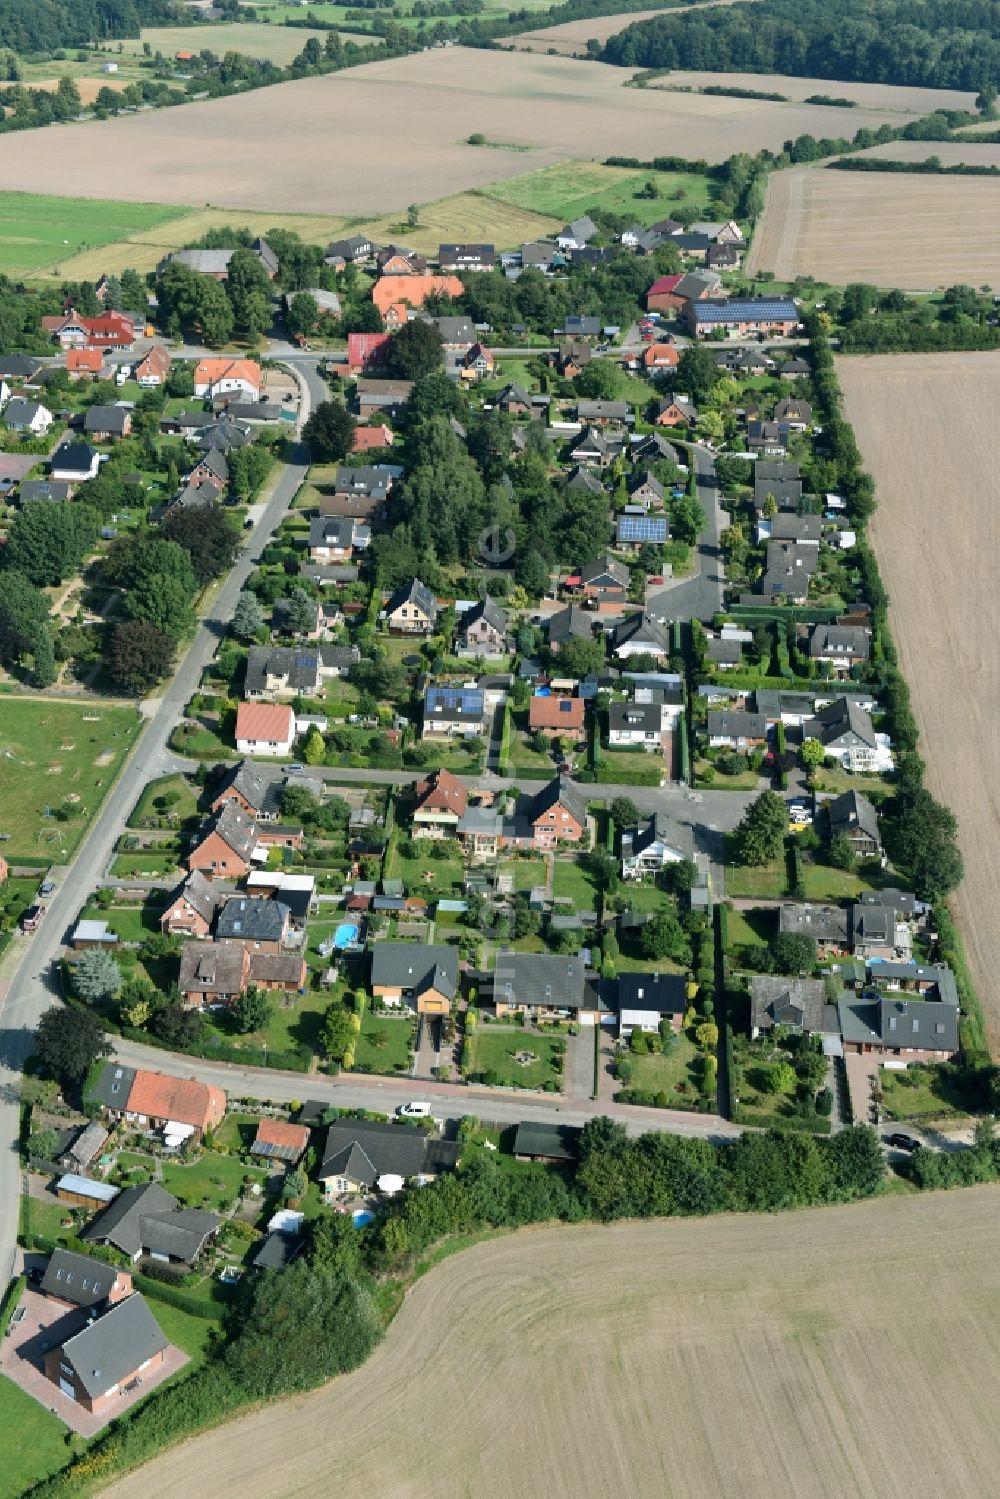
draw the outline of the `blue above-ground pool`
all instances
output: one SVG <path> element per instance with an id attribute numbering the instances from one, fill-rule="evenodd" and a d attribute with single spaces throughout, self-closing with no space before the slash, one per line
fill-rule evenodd
<path id="1" fill-rule="evenodd" d="M 352 1221 L 355 1227 L 362 1228 L 374 1221 L 375 1217 L 374 1213 L 365 1209 L 360 1209 L 352 1212 Z"/>
<path id="2" fill-rule="evenodd" d="M 334 946 L 338 949 L 343 949 L 355 944 L 359 935 L 359 925 L 352 923 L 343 923 L 338 926 L 334 935 Z"/>
<path id="3" fill-rule="evenodd" d="M 547 697 L 551 696 L 551 687 L 540 687 L 534 691 L 534 696 L 543 697 Z"/>

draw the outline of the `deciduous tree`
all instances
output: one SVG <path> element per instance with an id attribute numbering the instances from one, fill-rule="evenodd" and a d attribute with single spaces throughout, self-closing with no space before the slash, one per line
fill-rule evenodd
<path id="1" fill-rule="evenodd" d="M 78 1085 L 84 1078 L 92 1062 L 101 1056 L 108 1055 L 111 1049 L 98 1017 L 91 1011 L 74 1008 L 52 1007 L 41 1016 L 35 1035 L 35 1051 L 44 1070 L 65 1086 Z"/>

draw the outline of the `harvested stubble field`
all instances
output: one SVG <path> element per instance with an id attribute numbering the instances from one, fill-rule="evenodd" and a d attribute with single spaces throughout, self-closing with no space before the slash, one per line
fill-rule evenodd
<path id="1" fill-rule="evenodd" d="M 1000 285 L 1000 179 L 895 173 L 857 173 L 809 166 L 770 174 L 765 209 L 756 231 L 747 265 L 749 275 L 771 270 L 780 282 L 806 274 L 833 285 L 861 281 L 915 291 L 930 291 L 957 283 Z M 936 154 L 936 143 L 920 143 L 923 155 Z"/>
<path id="2" fill-rule="evenodd" d="M 956 910 L 994 1051 L 1000 1044 L 1000 998 L 994 976 L 1000 931 L 997 894 L 1000 885 L 1000 737 L 997 726 L 1000 666 L 996 645 L 1000 626 L 996 571 L 1000 534 L 995 498 L 997 459 L 995 416 L 1000 400 L 1000 353 L 959 353 L 840 358 L 837 368 L 852 423 L 866 463 L 877 481 L 879 502 L 871 534 L 889 598 L 892 630 L 919 724 L 929 788 L 957 814 L 967 876 L 956 895 Z"/>
<path id="3" fill-rule="evenodd" d="M 790 135 L 842 131 L 844 110 L 625 88 L 630 71 L 556 57 L 455 48 L 425 52 L 224 99 L 192 103 L 177 109 L 19 133 L 16 151 L 0 156 L 0 190 L 44 184 L 51 191 L 78 195 L 84 182 L 113 183 L 120 199 L 292 212 L 374 215 L 441 198 L 524 172 L 522 152 L 465 145 L 468 133 L 479 132 L 491 140 L 533 148 L 531 166 L 619 154 L 647 158 L 670 149 L 721 161 L 735 150 L 777 149 Z M 890 119 L 891 110 L 850 111 L 853 128 Z M 89 169 L 84 178 L 77 165 L 85 158 Z"/>
<path id="4" fill-rule="evenodd" d="M 150 44 L 154 55 L 158 52 L 171 58 L 179 51 L 201 52 L 206 49 L 221 57 L 228 52 L 238 52 L 250 57 L 269 59 L 279 66 L 286 66 L 298 56 L 310 37 L 317 37 L 321 45 L 325 42 L 326 32 L 261 23 L 225 23 L 216 25 L 180 26 L 142 29 L 141 38 L 126 40 L 123 44 L 125 52 L 142 54 L 144 44 Z"/>
<path id="5" fill-rule="evenodd" d="M 228 1499 L 325 1499 L 333 1487 L 347 1499 L 509 1498 L 521 1494 L 573 1499 L 632 1495 L 647 1499 L 896 1499 L 982 1499 L 995 1492 L 1000 1442 L 993 1401 L 1000 1348 L 1000 1193 L 991 1186 L 958 1193 L 892 1197 L 874 1202 L 781 1215 L 536 1230 L 485 1243 L 438 1265 L 413 1289 L 380 1348 L 364 1367 L 313 1395 L 273 1404 L 168 1453 L 105 1491 L 106 1499 L 166 1499 L 195 1490 Z M 775 1264 L 795 1266 L 794 1275 L 775 1274 Z"/>

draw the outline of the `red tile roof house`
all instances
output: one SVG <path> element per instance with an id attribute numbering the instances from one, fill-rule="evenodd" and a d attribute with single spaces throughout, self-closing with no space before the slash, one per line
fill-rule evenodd
<path id="1" fill-rule="evenodd" d="M 676 296 L 676 288 L 683 279 L 683 274 L 673 274 L 660 277 L 653 282 L 646 294 L 646 310 L 665 312 L 677 310 L 684 304 L 685 298 Z"/>
<path id="2" fill-rule="evenodd" d="M 281 757 L 290 755 L 296 735 L 295 714 L 288 704 L 244 703 L 240 704 L 237 714 L 235 734 L 237 748 L 241 753 Z"/>
<path id="3" fill-rule="evenodd" d="M 245 875 L 251 867 L 252 856 L 258 841 L 258 824 L 235 804 L 229 802 L 213 818 L 197 836 L 187 858 L 187 864 L 190 871 L 201 870 L 209 879 L 217 875 L 232 879 Z"/>
<path id="4" fill-rule="evenodd" d="M 192 1079 L 177 1078 L 160 1073 L 138 1069 L 134 1075 L 124 1111 L 125 1118 L 139 1129 L 151 1132 L 172 1125 L 181 1125 L 190 1129 L 195 1139 L 218 1126 L 226 1115 L 226 1095 L 222 1089 Z"/>
<path id="5" fill-rule="evenodd" d="M 568 736 L 577 739 L 584 733 L 585 699 L 553 695 L 549 696 L 533 695 L 530 700 L 529 711 L 529 728 L 551 739 Z"/>
<path id="6" fill-rule="evenodd" d="M 468 794 L 462 782 L 449 770 L 442 768 L 437 770 L 428 778 L 417 783 L 414 788 L 414 803 L 412 817 L 412 830 L 415 835 L 438 837 L 453 834 L 458 822 L 466 811 Z"/>
<path id="7" fill-rule="evenodd" d="M 131 320 L 118 312 L 105 313 L 95 318 L 81 317 L 71 312 L 61 317 L 43 317 L 41 321 L 42 330 L 52 334 L 63 348 L 82 347 L 97 349 L 129 349 L 135 340 L 135 331 Z"/>
<path id="8" fill-rule="evenodd" d="M 155 388 L 165 382 L 170 371 L 172 362 L 169 352 L 162 345 L 154 344 L 148 351 L 145 356 L 136 363 L 132 371 L 132 378 L 143 388 Z"/>
<path id="9" fill-rule="evenodd" d="M 250 359 L 220 357 L 202 359 L 194 370 L 194 393 L 196 397 L 208 397 L 213 399 L 224 394 L 237 394 L 254 403 L 260 399 L 263 377 L 260 365 Z"/>
<path id="10" fill-rule="evenodd" d="M 392 432 L 384 423 L 373 427 L 369 426 L 360 426 L 356 428 L 351 449 L 352 453 L 361 453 L 370 451 L 393 445 L 394 437 Z"/>
<path id="11" fill-rule="evenodd" d="M 384 332 L 350 333 L 347 337 L 347 357 L 348 371 L 351 376 L 377 371 L 384 366 L 390 335 Z"/>
<path id="12" fill-rule="evenodd" d="M 104 352 L 99 349 L 69 348 L 66 355 L 66 368 L 71 377 L 75 379 L 87 376 L 97 379 L 104 373 Z"/>
<path id="13" fill-rule="evenodd" d="M 260 1120 L 255 1138 L 250 1153 L 270 1159 L 277 1159 L 293 1165 L 301 1158 L 309 1144 L 310 1133 L 308 1128 L 281 1120 L 265 1118 Z"/>

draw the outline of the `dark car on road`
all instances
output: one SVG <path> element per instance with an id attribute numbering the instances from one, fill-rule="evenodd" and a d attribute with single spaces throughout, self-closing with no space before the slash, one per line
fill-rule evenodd
<path id="1" fill-rule="evenodd" d="M 884 1143 L 891 1147 L 911 1153 L 921 1149 L 922 1142 L 903 1133 L 895 1132 L 883 1136 Z"/>

